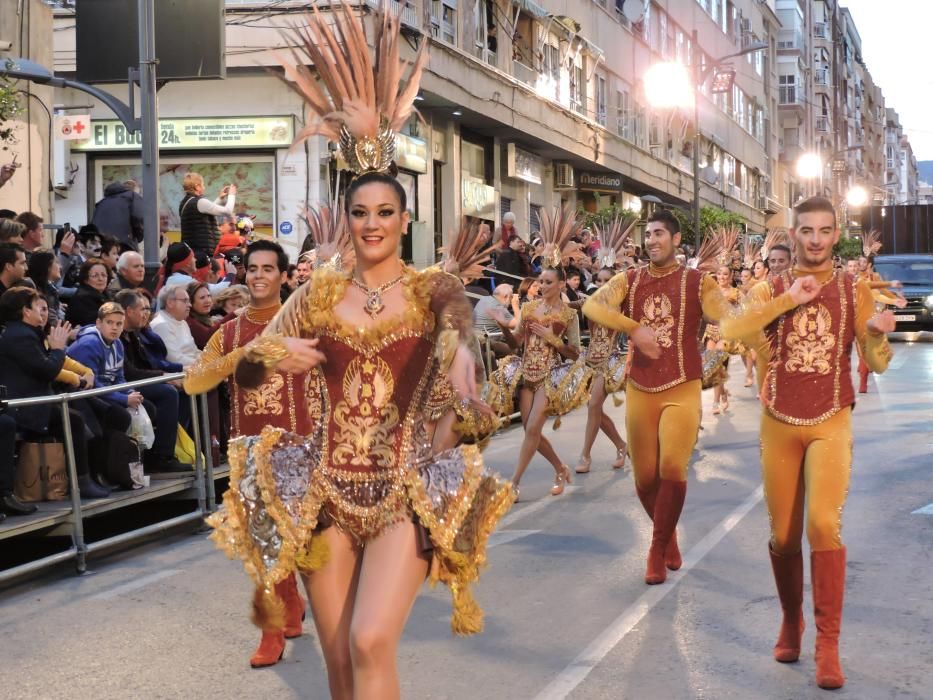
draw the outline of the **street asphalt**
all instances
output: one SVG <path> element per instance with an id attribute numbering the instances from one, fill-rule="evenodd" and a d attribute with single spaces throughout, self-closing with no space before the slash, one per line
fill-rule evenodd
<path id="1" fill-rule="evenodd" d="M 686 565 L 662 586 L 647 587 L 642 581 L 650 526 L 634 494 L 630 470 L 612 472 L 613 446 L 601 435 L 596 444 L 593 473 L 577 477 L 563 497 L 548 496 L 553 471 L 538 457 L 523 482 L 522 497 L 496 534 L 477 597 L 486 612 L 486 631 L 472 638 L 454 638 L 448 630 L 449 596 L 445 590 L 423 590 L 408 624 L 398 657 L 404 699 L 673 699 L 933 698 L 933 342 L 927 342 L 898 343 L 889 373 L 872 378 L 869 394 L 859 397 L 855 415 L 855 458 L 842 535 L 850 553 L 841 652 L 848 685 L 830 694 L 814 683 L 812 606 L 807 582 L 804 650 L 799 664 L 778 664 L 770 658 L 780 616 L 767 554 L 768 522 L 761 496 L 757 429 L 760 409 L 752 389 L 743 388 L 738 362 L 733 360 L 731 411 L 721 417 L 711 416 L 711 392 L 704 393 L 704 427 L 691 465 L 687 500 L 679 532 Z M 182 534 L 90 562 L 91 574 L 77 578 L 67 568 L 0 593 L 0 698 L 83 699 L 168 698 L 328 698 L 326 677 L 309 617 L 304 636 L 289 643 L 284 660 L 272 669 L 250 670 L 247 660 L 260 636 L 247 619 L 251 587 L 240 565 L 227 559 L 201 534 Z M 494 438 L 486 452 L 486 461 L 508 477 L 523 433 L 515 426 Z M 579 410 L 549 435 L 565 461 L 574 467 L 586 415 Z M 606 409 L 621 425 L 626 407 Z"/>

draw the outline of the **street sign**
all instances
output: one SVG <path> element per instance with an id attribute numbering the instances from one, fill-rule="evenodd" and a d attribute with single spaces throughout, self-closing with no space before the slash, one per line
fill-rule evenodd
<path id="1" fill-rule="evenodd" d="M 292 145 L 294 129 L 294 118 L 290 116 L 274 117 L 256 116 L 243 117 L 160 118 L 157 139 L 160 150 L 189 149 L 286 148 Z M 81 137 L 82 141 L 73 145 L 72 150 L 89 151 L 128 150 L 138 149 L 142 141 L 142 132 L 130 132 L 117 120 L 87 120 L 91 128 L 86 128 Z"/>
<path id="2" fill-rule="evenodd" d="M 55 138 L 61 140 L 80 140 L 87 139 L 90 133 L 91 120 L 90 115 L 55 115 L 53 123 L 53 130 Z"/>
<path id="3" fill-rule="evenodd" d="M 283 235 L 288 235 L 292 233 L 293 229 L 293 224 L 289 221 L 282 221 L 279 225 L 279 232 Z"/>

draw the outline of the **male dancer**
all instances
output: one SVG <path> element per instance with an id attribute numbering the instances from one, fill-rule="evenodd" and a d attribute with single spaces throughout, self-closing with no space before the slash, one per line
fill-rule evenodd
<path id="1" fill-rule="evenodd" d="M 652 585 L 666 581 L 666 568 L 678 570 L 682 562 L 676 539 L 676 527 L 684 504 L 688 464 L 699 428 L 701 412 L 702 361 L 697 340 L 702 316 L 718 322 L 727 304 L 713 277 L 679 264 L 675 258 L 681 239 L 678 221 L 668 210 L 657 210 L 648 220 L 644 242 L 651 264 L 618 274 L 600 288 L 583 306 L 584 315 L 599 324 L 626 333 L 630 339 L 631 365 L 626 384 L 626 425 L 637 494 L 653 524 L 653 536 L 647 559 L 645 582 Z"/>
<path id="2" fill-rule="evenodd" d="M 896 326 L 891 312 L 876 313 L 869 283 L 833 269 L 832 250 L 840 235 L 831 201 L 815 196 L 795 206 L 795 228 L 790 231 L 796 242 L 797 258 L 795 268 L 756 286 L 750 294 L 749 307 L 740 317 L 722 320 L 721 331 L 724 337 L 748 340 L 764 330 L 771 353 L 762 395 L 765 406 L 761 426 L 761 454 L 765 495 L 771 523 L 770 558 L 784 617 L 773 653 L 777 661 L 790 662 L 798 660 L 803 629 L 803 564 L 801 546 L 805 504 L 807 533 L 811 549 L 811 575 L 816 627 L 816 676 L 819 687 L 830 689 L 841 687 L 845 680 L 838 658 L 838 642 L 843 602 L 846 552 L 841 540 L 841 514 L 847 492 L 851 462 L 851 411 L 855 401 L 850 375 L 850 356 L 854 340 L 873 371 L 884 372 L 892 354 L 885 335 Z"/>
<path id="3" fill-rule="evenodd" d="M 792 260 L 792 253 L 790 248 L 783 244 L 776 244 L 768 251 L 768 265 L 771 276 L 777 276 L 781 274 L 791 266 Z"/>
<path id="4" fill-rule="evenodd" d="M 312 422 L 305 398 L 305 376 L 276 371 L 258 389 L 243 389 L 236 383 L 234 372 L 245 345 L 258 336 L 280 308 L 280 291 L 287 278 L 288 257 L 279 245 L 267 240 L 259 240 L 249 246 L 245 258 L 246 280 L 251 302 L 242 314 L 222 325 L 210 338 L 198 361 L 189 368 L 184 383 L 185 391 L 192 394 L 207 392 L 224 380 L 228 381 L 231 399 L 231 437 L 259 434 L 266 425 L 273 425 L 301 434 L 309 434 Z M 269 610 L 254 602 L 254 622 L 262 628 L 261 640 L 249 663 L 255 668 L 277 664 L 284 652 L 285 639 L 301 636 L 306 604 L 298 591 L 295 576 L 291 575 L 274 587 L 279 599 L 284 602 L 284 618 L 280 610 Z"/>

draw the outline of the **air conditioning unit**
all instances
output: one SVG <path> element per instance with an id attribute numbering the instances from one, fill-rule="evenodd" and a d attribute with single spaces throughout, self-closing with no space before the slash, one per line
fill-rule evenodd
<path id="1" fill-rule="evenodd" d="M 573 166 L 568 163 L 555 163 L 555 189 L 573 189 L 575 185 L 574 182 L 574 173 Z"/>
<path id="2" fill-rule="evenodd" d="M 740 23 L 741 31 L 744 33 L 749 33 L 752 31 L 752 27 L 751 18 L 741 18 Z"/>

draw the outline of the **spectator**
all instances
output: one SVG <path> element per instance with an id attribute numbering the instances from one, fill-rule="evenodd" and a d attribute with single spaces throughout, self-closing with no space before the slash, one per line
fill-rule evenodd
<path id="1" fill-rule="evenodd" d="M 82 226 L 74 241 L 71 252 L 67 257 L 59 256 L 62 267 L 62 280 L 59 286 L 63 291 L 62 296 L 68 298 L 77 293 L 81 268 L 88 259 L 99 257 L 101 245 L 99 233 L 93 225 Z M 74 289 L 75 291 L 65 293 L 64 289 Z M 64 251 L 64 237 L 61 247 Z"/>
<path id="2" fill-rule="evenodd" d="M 214 255 L 220 255 L 233 250 L 240 250 L 245 246 L 247 241 L 238 228 L 232 222 L 226 221 L 220 227 L 220 237 L 217 245 L 214 251 Z"/>
<path id="3" fill-rule="evenodd" d="M 213 268 L 211 264 L 215 261 L 212 257 L 203 252 L 201 252 L 195 255 L 195 271 L 192 276 L 195 281 L 207 284 L 213 284 L 217 282 L 216 277 L 212 279 Z"/>
<path id="4" fill-rule="evenodd" d="M 518 234 L 515 228 L 515 222 L 516 218 L 514 212 L 506 212 L 502 217 L 502 223 L 497 238 L 501 243 L 503 248 L 511 246 L 512 237 L 518 235 Z"/>
<path id="5" fill-rule="evenodd" d="M 15 211 L 8 209 L 4 208 L 0 210 L 0 219 L 15 219 L 17 215 Z"/>
<path id="6" fill-rule="evenodd" d="M 520 283 L 518 291 L 518 301 L 519 307 L 524 306 L 524 304 L 538 298 L 539 284 L 538 280 L 533 277 L 527 277 Z"/>
<path id="7" fill-rule="evenodd" d="M 64 314 L 62 309 L 56 284 L 61 276 L 61 267 L 54 252 L 47 250 L 39 249 L 34 251 L 28 263 L 27 270 L 27 275 L 33 282 L 38 292 L 44 296 L 48 305 L 48 315 L 53 325 L 64 320 Z"/>
<path id="8" fill-rule="evenodd" d="M 314 251 L 310 251 L 302 255 L 298 260 L 296 267 L 296 273 L 298 282 L 298 286 L 306 282 L 310 279 L 312 272 L 312 262 L 310 253 Z"/>
<path id="9" fill-rule="evenodd" d="M 531 275 L 532 271 L 531 262 L 525 250 L 525 243 L 518 234 L 513 234 L 509 240 L 508 247 L 497 255 L 496 264 L 496 270 L 511 276 L 500 275 L 495 278 L 498 284 L 513 282 L 513 278 L 525 278 Z"/>
<path id="10" fill-rule="evenodd" d="M 187 322 L 191 305 L 191 300 L 184 286 L 176 285 L 163 288 L 159 294 L 159 311 L 150 323 L 151 329 L 162 338 L 167 350 L 167 360 L 186 367 L 195 362 L 200 353 Z"/>
<path id="11" fill-rule="evenodd" d="M 295 290 L 300 284 L 298 277 L 296 264 L 290 264 L 288 268 L 286 286 L 289 294 Z"/>
<path id="12" fill-rule="evenodd" d="M 233 250 L 225 254 L 225 258 L 233 267 L 235 276 L 232 284 L 246 285 L 246 268 L 243 261 L 245 251 L 241 250 Z"/>
<path id="13" fill-rule="evenodd" d="M 38 292 L 29 288 L 18 288 L 4 293 L 0 298 L 0 321 L 6 322 L 6 329 L 0 339 L 0 384 L 5 385 L 10 399 L 53 395 L 52 382 L 62 377 L 67 358 L 64 350 L 70 328 L 67 323 L 53 325 L 46 344 L 44 330 L 48 320 L 48 305 Z M 64 442 L 64 431 L 61 411 L 49 404 L 10 409 L 10 414 L 27 440 L 49 435 Z M 90 476 L 88 458 L 87 429 L 83 417 L 75 408 L 69 408 L 69 422 L 80 495 L 85 498 L 102 498 L 109 495 L 110 491 L 94 482 Z M 93 385 L 93 378 L 86 367 L 69 361 L 66 365 L 83 374 L 73 373 L 80 388 Z"/>
<path id="14" fill-rule="evenodd" d="M 517 318 L 510 312 L 509 307 L 512 301 L 513 287 L 508 284 L 500 284 L 495 289 L 492 295 L 479 300 L 473 310 L 473 321 L 475 330 L 484 334 L 493 334 L 498 337 L 501 332 L 500 323 L 507 326 L 511 329 L 515 329 L 517 325 Z M 512 353 L 507 343 L 500 339 L 489 341 L 497 359 Z"/>
<path id="15" fill-rule="evenodd" d="M 20 164 L 16 162 L 14 156 L 14 161 L 10 163 L 0 166 L 0 187 L 2 187 L 12 178 Z M 3 211 L 9 211 L 8 209 Z"/>
<path id="16" fill-rule="evenodd" d="M 111 290 L 115 292 L 124 289 L 138 290 L 142 288 L 146 273 L 144 261 L 142 257 L 139 253 L 132 251 L 126 251 L 119 256 L 116 265 L 116 273 L 110 285 Z"/>
<path id="17" fill-rule="evenodd" d="M 58 229 L 53 249 L 58 257 L 61 270 L 61 277 L 57 285 L 61 296 L 67 298 L 75 293 L 75 286 L 67 287 L 65 283 L 66 272 L 74 270 L 72 277 L 75 281 L 82 262 L 77 251 L 76 235 L 67 223 L 64 227 Z"/>
<path id="18" fill-rule="evenodd" d="M 204 197 L 204 178 L 196 172 L 188 172 L 183 181 L 184 196 L 179 205 L 179 214 L 181 222 L 181 240 L 196 251 L 213 252 L 219 241 L 219 235 L 216 216 L 233 217 L 235 207 L 236 185 L 224 186 L 216 202 L 211 202 Z"/>
<path id="19" fill-rule="evenodd" d="M 184 243 L 171 243 L 168 249 L 163 270 L 163 287 L 176 286 L 180 285 L 185 287 L 196 281 L 194 275 L 196 271 L 195 252 Z M 233 263 L 228 262 L 226 279 L 209 286 L 211 295 L 218 294 L 230 286 L 236 273 L 236 269 Z"/>
<path id="20" fill-rule="evenodd" d="M 109 236 L 104 235 L 100 237 L 101 242 L 100 259 L 104 262 L 108 269 L 111 279 L 114 277 L 116 268 L 121 253 L 119 241 Z"/>
<path id="21" fill-rule="evenodd" d="M 16 422 L 9 414 L 0 414 L 0 522 L 4 521 L 8 515 L 28 515 L 38 510 L 36 505 L 21 502 L 13 493 L 16 477 L 16 439 L 17 427 Z"/>
<path id="22" fill-rule="evenodd" d="M 26 277 L 27 271 L 25 252 L 22 247 L 16 244 L 5 243 L 0 245 L 0 294 L 15 285 Z"/>
<path id="23" fill-rule="evenodd" d="M 90 258 L 82 264 L 78 277 L 78 287 L 74 295 L 68 302 L 66 314 L 66 319 L 74 326 L 83 326 L 95 325 L 98 319 L 98 311 L 108 300 L 107 290 L 109 282 L 109 274 L 105 264 L 100 258 Z"/>
<path id="24" fill-rule="evenodd" d="M 147 472 L 176 472 L 189 470 L 192 465 L 180 463 L 173 455 L 177 437 L 178 395 L 174 389 L 167 387 L 162 390 L 148 393 L 158 398 L 159 404 L 149 400 L 140 392 L 130 389 L 118 389 L 102 397 L 111 404 L 115 413 L 120 414 L 126 427 L 130 426 L 131 418 L 128 410 L 144 408 L 150 416 L 154 427 L 155 443 L 144 455 L 144 467 Z M 68 350 L 68 354 L 95 372 L 98 384 L 102 386 L 115 386 L 126 382 L 124 371 L 124 348 L 120 340 L 125 324 L 125 312 L 117 302 L 107 302 L 100 308 L 96 323 L 79 331 L 77 340 Z"/>
<path id="25" fill-rule="evenodd" d="M 186 288 L 191 302 L 190 312 L 186 320 L 198 350 L 203 350 L 207 342 L 216 329 L 217 325 L 212 319 L 210 313 L 213 306 L 213 299 L 206 283 L 198 282 L 193 282 Z"/>
<path id="26" fill-rule="evenodd" d="M 225 320 L 232 318 L 243 308 L 249 304 L 249 293 L 248 288 L 242 285 L 233 285 L 215 297 L 215 308 L 212 312 L 212 316 Z"/>
<path id="27" fill-rule="evenodd" d="M 18 215 L 16 220 L 25 226 L 21 244 L 26 252 L 27 262 L 33 251 L 40 247 L 43 243 L 43 219 L 39 216 L 31 212 L 23 212 Z"/>
<path id="28" fill-rule="evenodd" d="M 21 246 L 26 229 L 25 225 L 13 219 L 0 219 L 0 243 L 13 244 Z"/>
<path id="29" fill-rule="evenodd" d="M 93 215 L 92 222 L 100 232 L 116 240 L 120 250 L 138 251 L 138 244 L 144 239 L 144 211 L 142 198 L 129 184 L 134 181 L 123 182 L 113 182 L 104 189 L 104 197 L 96 203 Z"/>

